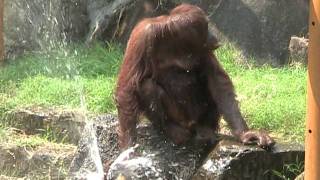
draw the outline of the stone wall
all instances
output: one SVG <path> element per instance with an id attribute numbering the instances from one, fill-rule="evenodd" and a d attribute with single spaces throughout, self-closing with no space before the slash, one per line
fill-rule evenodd
<path id="1" fill-rule="evenodd" d="M 57 42 L 61 43 L 62 42 L 74 41 L 83 39 L 88 31 L 88 20 L 86 6 L 86 0 L 5 0 L 5 6 L 4 25 L 6 54 L 7 58 L 11 58 L 24 52 L 24 51 L 43 49 L 49 48 L 56 45 Z"/>
<path id="2" fill-rule="evenodd" d="M 47 43 L 57 39 L 70 40 L 81 40 L 85 39 L 89 42 L 96 39 L 104 41 L 117 41 L 125 44 L 133 27 L 141 18 L 158 15 L 168 11 L 177 4 L 184 2 L 190 3 L 198 5 L 208 13 L 212 29 L 222 42 L 230 41 L 242 50 L 243 54 L 248 57 L 253 56 L 261 63 L 269 63 L 275 65 L 280 65 L 288 63 L 288 47 L 291 36 L 307 36 L 308 14 L 308 0 L 203 0 L 199 1 L 195 0 L 69 0 L 11 0 L 6 2 L 5 23 L 5 37 L 6 41 L 7 55 L 18 54 L 17 52 L 24 50 L 31 50 L 36 47 L 47 46 Z M 144 11 L 144 6 L 146 1 L 151 4 L 154 9 L 151 13 Z"/>
<path id="3" fill-rule="evenodd" d="M 219 4 L 215 6 L 206 5 L 209 16 L 216 32 L 221 39 L 228 40 L 235 43 L 244 53 L 246 55 L 258 57 L 261 63 L 267 62 L 276 65 L 284 64 L 287 63 L 288 57 L 288 47 L 291 36 L 295 35 L 302 36 L 307 34 L 308 18 L 308 0 L 220 0 Z"/>

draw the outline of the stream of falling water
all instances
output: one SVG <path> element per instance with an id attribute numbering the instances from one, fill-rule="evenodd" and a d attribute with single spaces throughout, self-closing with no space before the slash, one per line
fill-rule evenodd
<path id="1" fill-rule="evenodd" d="M 88 140 L 87 143 L 88 151 L 89 149 L 88 157 L 94 165 L 95 167 L 94 166 L 95 171 L 92 171 L 88 170 L 84 173 L 80 174 L 80 176 L 88 180 L 97 180 L 104 179 L 104 173 L 103 166 L 100 155 L 96 133 L 93 122 L 92 121 L 88 119 L 87 112 L 87 108 L 85 96 L 84 91 L 84 86 L 82 82 L 80 80 L 80 76 L 75 76 L 76 83 L 79 87 L 79 91 L 80 101 L 81 108 L 85 115 L 85 119 L 86 125 L 84 131 L 84 136 L 87 136 Z"/>

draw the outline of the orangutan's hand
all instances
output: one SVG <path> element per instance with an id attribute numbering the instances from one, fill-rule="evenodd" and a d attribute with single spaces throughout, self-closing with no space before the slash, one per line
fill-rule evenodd
<path id="1" fill-rule="evenodd" d="M 240 141 L 244 143 L 245 144 L 256 144 L 260 147 L 266 149 L 271 148 L 275 143 L 275 142 L 266 132 L 262 131 L 249 130 L 244 132 L 240 135 Z"/>

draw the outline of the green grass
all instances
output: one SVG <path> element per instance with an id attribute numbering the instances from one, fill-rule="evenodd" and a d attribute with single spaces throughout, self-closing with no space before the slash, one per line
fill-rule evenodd
<path id="1" fill-rule="evenodd" d="M 295 178 L 301 174 L 303 171 L 304 173 L 304 162 L 303 162 L 297 158 L 296 157 L 296 162 L 291 164 L 286 164 L 284 165 L 282 170 L 280 171 L 272 170 L 271 172 L 279 178 L 283 180 L 290 180 Z"/>
<path id="2" fill-rule="evenodd" d="M 10 109 L 16 107 L 21 107 L 33 105 L 50 106 L 63 106 L 69 108 L 76 108 L 80 107 L 80 96 L 84 96 L 89 111 L 97 113 L 106 112 L 115 112 L 115 107 L 113 101 L 113 91 L 118 70 L 119 64 L 122 58 L 122 49 L 117 46 L 109 46 L 106 48 L 98 44 L 88 48 L 83 46 L 71 47 L 67 49 L 59 49 L 53 52 L 38 54 L 27 55 L 8 64 L 5 68 L 0 70 L 0 109 Z"/>
<path id="3" fill-rule="evenodd" d="M 49 143 L 49 140 L 39 135 L 24 135 L 14 131 L 14 129 L 10 129 L 6 127 L 0 126 L 0 139 L 1 145 L 9 145 L 13 144 L 17 146 L 18 147 L 23 147 L 32 148 Z"/>
<path id="4" fill-rule="evenodd" d="M 114 45 L 110 45 L 106 47 L 97 44 L 91 47 L 79 46 L 74 46 L 66 48 L 57 48 L 56 51 L 25 55 L 19 59 L 10 61 L 4 68 L 0 69 L 0 115 L 9 110 L 14 108 L 34 105 L 49 106 L 60 106 L 68 108 L 79 108 L 81 105 L 80 96 L 85 97 L 87 107 L 90 112 L 95 113 L 115 113 L 116 111 L 113 99 L 113 93 L 118 70 L 123 54 L 123 50 L 118 46 Z M 281 137 L 291 140 L 298 141 L 302 141 L 304 133 L 306 83 L 306 68 L 299 66 L 290 66 L 279 68 L 274 68 L 267 66 L 257 67 L 252 63 L 245 63 L 241 61 L 241 57 L 238 51 L 232 45 L 227 45 L 217 50 L 217 56 L 231 77 L 234 83 L 243 114 L 249 123 L 251 127 L 266 129 Z"/>
<path id="5" fill-rule="evenodd" d="M 273 68 L 269 66 L 255 67 L 252 62 L 237 64 L 237 63 L 241 57 L 235 48 L 231 46 L 227 46 L 217 50 L 217 56 L 231 77 L 235 87 L 240 103 L 241 109 L 246 119 L 252 128 L 261 128 L 266 129 L 275 133 L 279 136 L 284 136 L 289 141 L 303 141 L 304 137 L 306 105 L 306 68 L 303 66 L 288 66 L 280 68 Z"/>

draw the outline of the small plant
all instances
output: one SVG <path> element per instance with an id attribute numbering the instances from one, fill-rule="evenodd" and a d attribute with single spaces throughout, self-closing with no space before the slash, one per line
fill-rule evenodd
<path id="1" fill-rule="evenodd" d="M 296 158 L 296 162 L 292 164 L 285 164 L 283 167 L 282 171 L 280 171 L 272 170 L 272 173 L 278 177 L 284 180 L 289 180 L 293 179 L 303 172 L 304 170 L 304 162 Z"/>
<path id="2" fill-rule="evenodd" d="M 66 138 L 67 140 L 68 136 L 69 135 L 62 133 L 58 133 L 51 129 L 52 128 L 49 128 L 45 129 L 43 133 L 41 133 L 40 137 L 44 139 L 49 142 L 56 143 L 63 143 L 67 144 Z"/>

